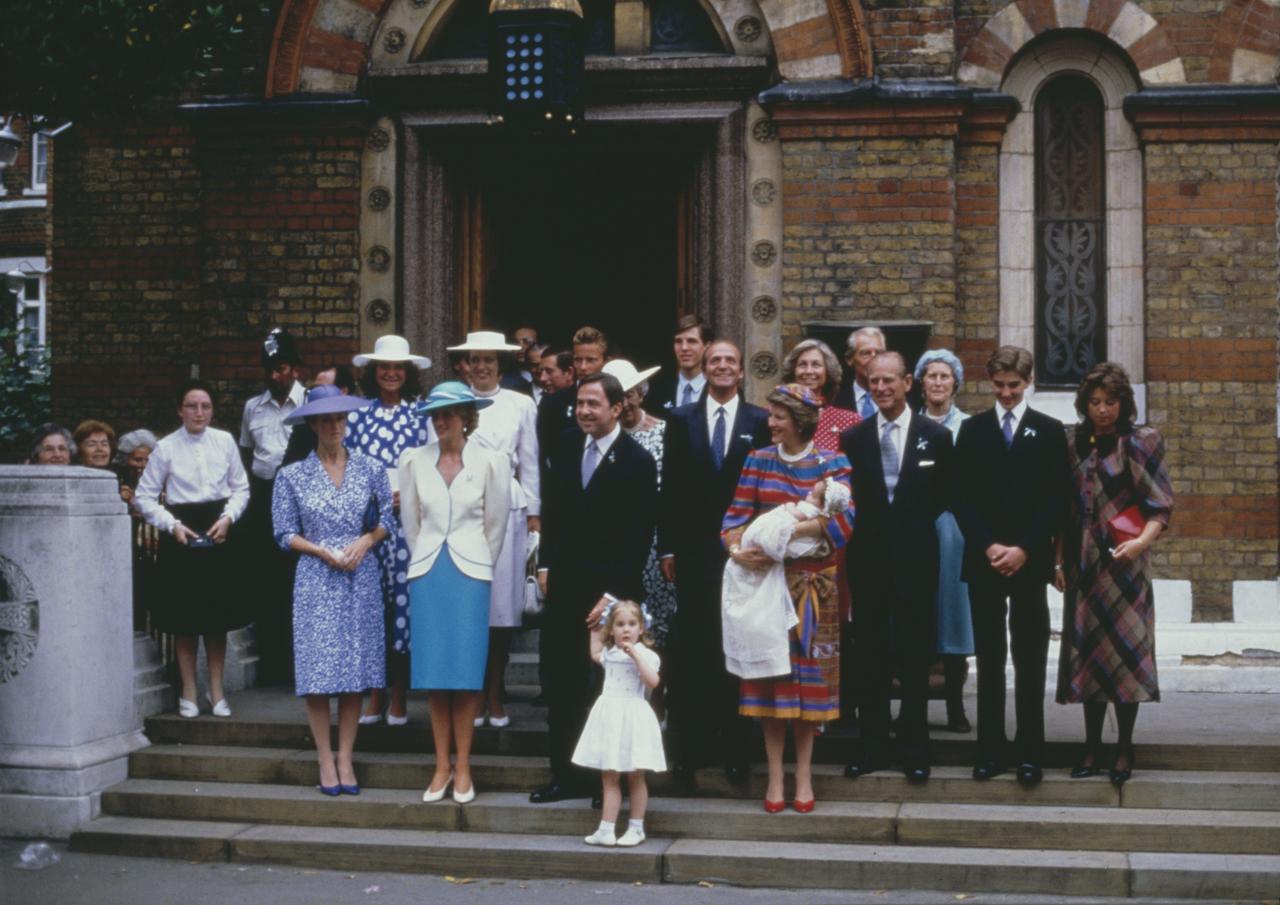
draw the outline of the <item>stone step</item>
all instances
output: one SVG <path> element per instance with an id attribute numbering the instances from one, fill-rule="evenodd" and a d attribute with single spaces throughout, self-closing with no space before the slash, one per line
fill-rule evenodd
<path id="1" fill-rule="evenodd" d="M 555 835 L 245 824 L 233 822 L 181 821 L 108 816 L 93 821 L 71 838 L 72 850 L 125 855 L 313 866 L 320 863 L 331 869 L 441 873 L 457 877 L 570 878 L 582 881 L 610 881 L 690 883 L 705 881 L 745 886 L 778 886 L 781 877 L 794 888 L 931 889 L 966 892 L 1124 897 L 1130 895 L 1259 899 L 1273 895 L 1280 878 L 1280 857 L 1273 855 L 1213 855 L 1174 853 L 1073 852 L 991 848 L 946 848 L 907 845 L 652 838 L 635 849 L 600 850 L 581 844 L 581 830 L 571 835 Z"/>
<path id="2" fill-rule="evenodd" d="M 250 717 L 184 719 L 171 712 L 146 719 L 145 732 L 153 742 L 171 744 L 301 747 L 310 746 L 310 735 L 299 703 L 296 720 Z M 1182 744 L 1156 743 L 1136 745 L 1136 761 L 1141 769 L 1265 772 L 1280 772 L 1280 745 L 1199 742 Z M 548 751 L 545 709 L 515 702 L 507 707 L 513 723 L 505 729 L 478 728 L 473 749 L 476 753 L 511 754 L 545 757 Z M 411 722 L 402 728 L 380 725 L 361 727 L 356 748 L 365 751 L 424 751 L 432 746 L 423 702 L 411 698 L 409 710 Z M 934 728 L 930 746 L 934 764 L 971 766 L 977 756 L 974 735 L 958 736 Z M 857 744 L 856 731 L 837 726 L 816 739 L 814 762 L 843 765 L 854 758 Z M 1049 741 L 1043 765 L 1050 768 L 1069 767 L 1079 758 L 1081 747 L 1078 741 Z M 761 740 L 755 737 L 748 757 L 756 762 L 764 759 Z"/>
<path id="3" fill-rule="evenodd" d="M 534 652 L 513 652 L 510 656 L 505 675 L 506 684 L 513 686 L 540 686 L 538 653 Z"/>
<path id="4" fill-rule="evenodd" d="M 159 647 L 147 632 L 135 631 L 133 635 L 133 649 L 135 670 L 147 667 L 164 667 Z"/>
<path id="5" fill-rule="evenodd" d="M 655 798 L 646 823 L 653 836 L 791 842 L 893 843 L 928 846 L 1054 849 L 1069 850 L 1270 854 L 1280 851 L 1280 813 L 1273 811 L 1226 811 L 1081 807 L 823 801 L 813 814 L 765 815 L 758 800 Z M 118 816 L 343 827 L 571 835 L 588 831 L 598 819 L 586 800 L 532 806 L 524 793 L 484 792 L 464 808 L 447 801 L 428 806 L 421 803 L 419 790 L 366 788 L 358 798 L 331 799 L 306 786 L 131 779 L 103 792 L 102 812 Z"/>
<path id="6" fill-rule="evenodd" d="M 1047 771 L 1044 782 L 1032 790 L 1021 788 L 1010 773 L 982 783 L 973 780 L 967 767 L 937 767 L 927 784 L 911 785 L 899 772 L 883 771 L 849 781 L 838 764 L 814 766 L 815 793 L 821 801 L 842 801 L 1102 807 L 1280 811 L 1280 783 L 1269 773 L 1140 770 L 1119 792 L 1103 776 L 1074 781 L 1061 771 Z M 213 745 L 154 745 L 130 755 L 131 778 L 314 785 L 319 781 L 315 755 L 312 748 L 241 747 Z M 362 785 L 369 788 L 422 789 L 428 780 L 434 759 L 421 748 L 416 752 L 357 752 L 355 761 Z M 477 785 L 483 791 L 527 792 L 549 780 L 546 759 L 504 755 L 474 755 L 473 768 Z M 764 766 L 758 764 L 744 787 L 731 786 L 720 769 L 703 769 L 697 775 L 698 798 L 728 798 L 761 799 L 765 790 Z M 668 773 L 650 776 L 650 787 L 655 795 L 677 797 Z"/>

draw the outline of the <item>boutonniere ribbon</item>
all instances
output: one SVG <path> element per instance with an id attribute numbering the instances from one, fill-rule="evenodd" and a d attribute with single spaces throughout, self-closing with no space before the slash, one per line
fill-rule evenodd
<path id="1" fill-rule="evenodd" d="M 616 456 L 615 452 L 611 450 L 609 454 L 608 454 L 606 458 L 609 463 L 614 463 L 616 460 Z"/>
<path id="2" fill-rule="evenodd" d="M 918 440 L 916 447 L 917 451 L 925 451 L 928 447 L 928 441 L 923 438 Z"/>
<path id="3" fill-rule="evenodd" d="M 1023 436 L 1028 437 L 1036 437 L 1036 431 L 1031 427 L 1026 427 L 1023 432 Z"/>

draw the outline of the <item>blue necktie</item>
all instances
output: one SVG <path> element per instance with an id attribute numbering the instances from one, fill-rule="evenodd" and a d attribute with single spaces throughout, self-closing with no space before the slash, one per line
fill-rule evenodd
<path id="1" fill-rule="evenodd" d="M 693 388 L 691 383 L 686 383 L 682 392 L 681 405 L 688 405 L 692 400 Z"/>
<path id="2" fill-rule="evenodd" d="M 882 465 L 886 490 L 889 501 L 892 502 L 899 476 L 900 464 L 899 456 L 893 440 L 892 431 L 897 425 L 893 422 L 885 422 L 880 442 Z"/>
<path id="3" fill-rule="evenodd" d="M 1012 444 L 1014 436 L 1013 431 L 1013 424 L 1014 416 L 1011 411 L 1006 411 L 1003 417 L 1003 432 L 1006 448 L 1010 448 Z"/>
<path id="4" fill-rule="evenodd" d="M 869 391 L 862 396 L 859 412 L 860 416 L 864 421 L 874 416 L 876 412 L 876 407 Z"/>
<path id="5" fill-rule="evenodd" d="M 711 441 L 713 461 L 716 471 L 720 470 L 723 464 L 725 456 L 725 436 L 726 432 L 725 419 L 725 408 L 721 405 L 717 410 L 715 423 Z"/>
<path id="6" fill-rule="evenodd" d="M 598 464 L 599 451 L 595 440 L 591 440 L 588 444 L 583 456 L 581 468 L 582 487 L 585 489 L 588 485 L 595 470 Z"/>

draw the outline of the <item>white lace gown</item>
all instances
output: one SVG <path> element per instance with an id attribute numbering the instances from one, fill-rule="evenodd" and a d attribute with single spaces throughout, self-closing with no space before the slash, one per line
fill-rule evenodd
<path id="1" fill-rule="evenodd" d="M 604 686 L 590 713 L 572 758 L 577 765 L 602 771 L 630 772 L 637 770 L 666 771 L 666 762 L 659 723 L 645 696 L 645 687 L 633 658 L 618 649 L 610 647 L 603 652 Z M 658 654 L 642 645 L 637 652 L 656 672 L 661 664 Z"/>

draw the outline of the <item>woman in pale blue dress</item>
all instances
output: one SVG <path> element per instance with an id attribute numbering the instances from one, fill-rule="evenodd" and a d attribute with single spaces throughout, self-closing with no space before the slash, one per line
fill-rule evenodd
<path id="1" fill-rule="evenodd" d="M 937 607 L 938 611 L 937 651 L 943 658 L 948 731 L 968 733 L 971 727 L 964 710 L 963 691 L 967 670 L 967 657 L 975 651 L 967 584 L 960 579 L 964 550 L 964 540 L 954 516 L 950 511 L 944 511 L 936 521 L 940 551 Z M 958 434 L 961 422 L 969 417 L 955 406 L 954 397 L 963 383 L 963 365 L 953 353 L 944 349 L 929 350 L 921 357 L 915 369 L 915 380 L 922 385 L 925 405 L 920 413 L 950 430 L 954 441 Z"/>
<path id="2" fill-rule="evenodd" d="M 478 409 L 493 403 L 491 399 L 479 398 L 467 385 L 453 381 L 437 385 L 416 410 L 430 417 L 436 440 L 426 446 L 406 451 L 398 464 L 402 522 L 410 551 L 409 578 L 410 615 L 414 639 L 410 660 L 410 686 L 427 691 L 436 758 L 434 773 L 422 800 L 439 801 L 452 781 L 454 802 L 467 803 L 476 795 L 470 767 L 470 750 L 484 681 L 488 650 L 491 584 L 507 532 L 511 495 L 509 459 L 467 439 L 478 425 Z M 451 771 L 450 754 L 457 756 Z"/>
<path id="3" fill-rule="evenodd" d="M 352 762 L 362 694 L 385 683 L 383 603 L 377 558 L 370 553 L 394 528 L 391 490 L 385 469 L 375 460 L 343 446 L 347 413 L 366 401 L 345 395 L 334 386 L 320 386 L 309 391 L 307 403 L 290 414 L 285 423 L 307 422 L 317 436 L 317 448 L 303 460 L 279 470 L 273 491 L 272 512 L 274 535 L 281 548 L 301 554 L 295 573 L 293 619 L 296 694 L 305 697 L 307 715 L 319 762 L 321 792 L 327 795 L 360 794 Z M 331 695 L 338 695 L 339 746 L 336 763 L 330 748 L 330 701 Z"/>

